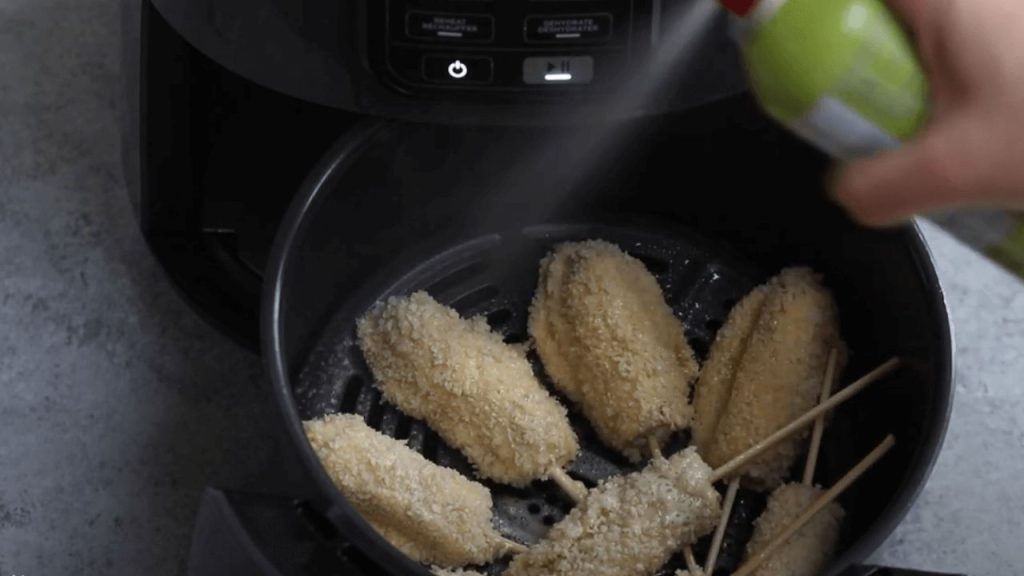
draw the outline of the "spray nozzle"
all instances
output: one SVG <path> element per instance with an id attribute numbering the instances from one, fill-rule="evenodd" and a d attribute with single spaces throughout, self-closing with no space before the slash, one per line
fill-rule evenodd
<path id="1" fill-rule="evenodd" d="M 746 16 L 757 4 L 758 0 L 720 0 L 721 3 L 725 8 L 739 16 Z"/>

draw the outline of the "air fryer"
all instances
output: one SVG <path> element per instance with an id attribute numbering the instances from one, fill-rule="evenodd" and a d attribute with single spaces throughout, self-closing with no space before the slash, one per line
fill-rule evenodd
<path id="1" fill-rule="evenodd" d="M 635 71 L 656 57 L 675 15 L 693 9 L 691 0 L 477 0 L 285 1 L 125 0 L 126 78 L 125 159 L 134 205 L 147 241 L 182 293 L 212 324 L 262 354 L 269 371 L 267 400 L 279 404 L 281 419 L 266 426 L 283 451 L 261 494 L 214 487 L 204 495 L 193 539 L 188 574 L 403 574 L 424 572 L 371 530 L 328 480 L 301 432 L 300 420 L 333 411 L 358 412 L 383 433 L 408 438 L 429 458 L 468 473 L 466 462 L 424 427 L 383 404 L 352 340 L 352 322 L 380 297 L 425 289 L 465 314 L 482 314 L 511 341 L 525 340 L 525 313 L 540 256 L 557 241 L 597 237 L 613 241 L 643 260 L 666 288 L 666 297 L 687 326 L 690 343 L 703 357 L 732 302 L 786 264 L 807 264 L 822 272 L 840 302 L 845 337 L 853 352 L 846 375 L 858 375 L 893 354 L 906 360 L 900 373 L 843 408 L 827 433 L 818 480 L 827 485 L 889 431 L 897 435 L 898 449 L 843 497 L 848 516 L 841 550 L 828 575 L 900 574 L 861 564 L 899 522 L 923 484 L 941 444 L 952 395 L 952 346 L 943 298 L 925 246 L 913 227 L 884 231 L 860 229 L 826 199 L 820 185 L 827 160 L 766 120 L 746 92 L 724 15 L 708 21 L 676 76 L 625 105 L 609 108 L 608 95 L 628 91 Z M 491 484 L 503 518 L 527 544 L 564 516 L 568 504 L 547 485 L 517 491 Z M 573 420 L 586 448 L 574 475 L 590 484 L 631 467 L 599 446 L 583 421 Z M 755 493 L 745 493 L 728 534 L 721 572 L 736 565 L 751 519 L 764 504 Z M 581 14 L 597 15 L 594 36 L 547 38 L 531 23 Z M 431 14 L 468 15 L 459 38 L 438 36 Z M 589 70 L 586 83 L 544 85 L 544 73 L 560 74 L 563 60 L 570 71 Z"/>

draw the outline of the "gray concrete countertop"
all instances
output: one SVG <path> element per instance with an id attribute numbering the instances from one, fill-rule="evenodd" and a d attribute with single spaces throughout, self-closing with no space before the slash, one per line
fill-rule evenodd
<path id="1" fill-rule="evenodd" d="M 944 446 L 928 483 L 910 514 L 874 558 L 878 564 L 963 573 L 972 576 L 1020 574 L 1024 560 L 1024 427 L 1024 284 L 936 226 L 922 222 L 952 314 L 957 350 L 956 389 L 952 417 Z"/>
<path id="2" fill-rule="evenodd" d="M 271 408 L 264 396 L 259 362 L 203 324 L 174 293 L 137 234 L 120 175 L 117 123 L 118 0 L 0 0 L 0 576 L 84 574 L 182 575 L 199 492 L 211 479 L 230 478 L 243 482 L 271 464 L 258 447 L 262 420 Z M 947 443 L 931 480 L 909 517 L 877 555 L 878 562 L 981 576 L 1006 576 L 1024 564 L 1024 457 L 1024 285 L 933 226 L 926 227 L 954 315 L 959 349 L 957 398 Z"/>

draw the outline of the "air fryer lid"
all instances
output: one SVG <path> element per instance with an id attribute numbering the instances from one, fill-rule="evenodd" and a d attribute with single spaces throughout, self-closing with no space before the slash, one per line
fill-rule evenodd
<path id="1" fill-rule="evenodd" d="M 912 227 L 883 232 L 860 229 L 821 197 L 820 182 L 823 159 L 761 121 L 745 101 L 726 103 L 651 126 L 635 125 L 638 142 L 589 168 L 584 179 L 559 167 L 558 157 L 538 163 L 524 159 L 552 135 L 538 132 L 394 125 L 373 126 L 340 143 L 307 184 L 286 220 L 277 245 L 266 301 L 264 336 L 276 393 L 302 461 L 309 494 L 357 547 L 385 569 L 395 574 L 425 571 L 378 537 L 334 489 L 304 437 L 300 421 L 337 411 L 358 413 L 383 433 L 406 440 L 430 459 L 472 475 L 466 460 L 425 427 L 382 402 L 354 340 L 354 323 L 378 298 L 424 289 L 465 315 L 481 314 L 510 341 L 524 341 L 527 303 L 532 296 L 539 258 L 558 241 L 599 237 L 616 243 L 645 262 L 665 289 L 667 300 L 686 325 L 691 343 L 702 357 L 733 303 L 784 265 L 807 264 L 824 274 L 841 307 L 844 337 L 853 351 L 847 375 L 860 375 L 892 355 L 903 356 L 906 367 L 840 410 L 827 432 L 817 480 L 828 486 L 890 431 L 898 438 L 896 450 L 843 496 L 847 514 L 840 554 L 826 573 L 834 575 L 866 558 L 895 527 L 920 489 L 941 444 L 951 395 L 951 343 L 944 303 L 923 243 Z M 532 544 L 572 506 L 553 487 L 540 481 L 523 490 L 483 482 L 493 489 L 498 527 L 513 539 Z M 597 442 L 585 420 L 572 416 L 584 450 L 569 472 L 588 483 L 635 468 Z M 735 567 L 764 497 L 745 493 L 734 516 L 721 562 Z M 689 439 L 681 433 L 669 451 L 682 448 Z M 555 197 L 555 185 L 571 191 Z"/>

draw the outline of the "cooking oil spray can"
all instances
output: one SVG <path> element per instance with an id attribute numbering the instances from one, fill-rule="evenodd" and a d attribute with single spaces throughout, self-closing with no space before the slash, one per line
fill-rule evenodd
<path id="1" fill-rule="evenodd" d="M 720 0 L 724 6 L 738 16 L 736 30 L 752 90 L 766 113 L 823 151 L 838 159 L 848 160 L 895 148 L 918 133 L 927 119 L 928 88 L 925 75 L 907 34 L 882 0 Z"/>

